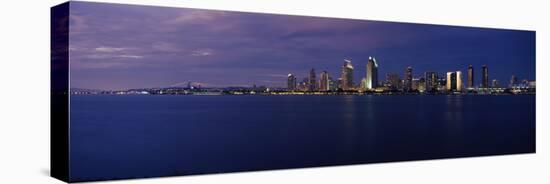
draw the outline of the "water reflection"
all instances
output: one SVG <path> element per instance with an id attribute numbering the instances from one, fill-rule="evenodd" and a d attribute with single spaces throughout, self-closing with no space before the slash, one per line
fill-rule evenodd
<path id="1" fill-rule="evenodd" d="M 355 110 L 356 112 L 355 105 L 355 101 L 356 97 L 351 95 L 345 95 L 347 96 L 343 96 L 343 103 L 341 108 L 344 116 L 342 117 L 344 118 L 342 122 L 340 122 L 344 125 L 343 128 L 343 142 L 347 151 L 347 152 L 351 154 L 354 150 L 356 138 L 357 136 L 358 127 L 356 119 Z"/>
<path id="2" fill-rule="evenodd" d="M 463 132 L 464 127 L 464 104 L 465 96 L 461 95 L 446 95 L 446 103 L 445 118 L 443 122 L 445 124 L 446 136 L 449 140 L 454 140 L 461 137 Z M 456 147 L 461 145 L 446 144 L 451 147 Z"/>

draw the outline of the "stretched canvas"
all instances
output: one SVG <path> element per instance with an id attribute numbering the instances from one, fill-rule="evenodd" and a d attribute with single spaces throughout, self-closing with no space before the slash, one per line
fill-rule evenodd
<path id="1" fill-rule="evenodd" d="M 51 175 L 66 182 L 73 182 L 250 171 L 342 165 L 481 156 L 529 153 L 535 153 L 535 31 L 422 24 L 211 10 L 71 1 L 51 8 Z"/>

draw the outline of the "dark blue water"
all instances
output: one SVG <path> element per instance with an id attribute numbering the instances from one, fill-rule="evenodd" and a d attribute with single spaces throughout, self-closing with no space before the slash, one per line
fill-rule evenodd
<path id="1" fill-rule="evenodd" d="M 148 95 L 138 96 L 71 95 L 70 174 L 72 181 L 79 181 L 228 172 L 380 162 L 490 155 L 522 153 L 531 153 L 535 151 L 535 95 L 517 96 L 158 96 Z"/>

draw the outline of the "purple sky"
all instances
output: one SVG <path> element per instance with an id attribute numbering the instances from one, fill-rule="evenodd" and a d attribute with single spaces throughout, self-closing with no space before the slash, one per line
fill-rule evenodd
<path id="1" fill-rule="evenodd" d="M 355 68 L 355 78 L 360 80 L 365 74 L 368 56 L 376 56 L 379 66 L 379 78 L 383 80 L 386 73 L 397 73 L 402 76 L 407 66 L 412 66 L 415 78 L 426 71 L 442 72 L 461 70 L 465 72 L 469 64 L 474 65 L 476 74 L 475 83 L 479 84 L 481 76 L 481 64 L 489 65 L 490 80 L 498 79 L 503 86 L 514 73 L 520 79 L 535 80 L 535 32 L 521 31 L 382 22 L 360 20 L 338 19 L 205 10 L 80 2 L 71 2 L 70 23 L 70 47 L 71 87 L 94 89 L 122 89 L 150 87 L 184 86 L 189 81 L 200 83 L 204 86 L 249 86 L 253 84 L 271 86 L 285 86 L 287 73 L 298 75 L 299 81 L 314 67 L 318 73 L 326 69 L 335 80 L 340 75 L 339 70 L 345 58 L 352 60 Z"/>

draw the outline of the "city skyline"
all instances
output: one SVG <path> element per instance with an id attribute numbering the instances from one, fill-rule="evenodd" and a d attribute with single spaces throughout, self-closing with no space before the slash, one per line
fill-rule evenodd
<path id="1" fill-rule="evenodd" d="M 472 64 L 474 71 L 474 86 L 480 86 L 482 66 L 486 64 L 489 68 L 488 85 L 495 79 L 505 87 L 513 74 L 519 79 L 535 80 L 535 33 L 527 31 L 402 23 L 266 14 L 255 14 L 238 12 L 174 8 L 73 2 L 70 20 L 71 40 L 70 54 L 71 70 L 78 71 L 71 73 L 71 87 L 92 89 L 115 90 L 158 87 L 185 86 L 191 81 L 206 87 L 251 86 L 287 87 L 286 79 L 291 72 L 299 83 L 309 76 L 312 68 L 316 71 L 317 83 L 322 71 L 326 71 L 334 81 L 340 77 L 343 59 L 351 59 L 354 67 L 353 77 L 356 84 L 365 77 L 369 56 L 375 56 L 380 66 L 377 70 L 379 82 L 384 81 L 387 74 L 397 73 L 403 79 L 406 67 L 413 66 L 412 78 L 423 76 L 425 72 L 435 72 L 440 75 L 452 71 L 462 71 L 463 77 L 468 77 L 467 67 Z M 463 78 L 461 83 L 468 84 L 467 78 Z"/>
<path id="2" fill-rule="evenodd" d="M 366 91 L 389 92 L 393 91 L 429 93 L 446 92 L 446 93 L 463 92 L 469 93 L 490 90 L 499 90 L 499 94 L 503 88 L 509 88 L 526 87 L 535 88 L 535 80 L 529 80 L 525 79 L 519 82 L 516 76 L 512 74 L 507 86 L 495 79 L 490 80 L 489 68 L 486 64 L 481 66 L 481 75 L 475 75 L 474 65 L 469 65 L 465 77 L 462 70 L 452 71 L 441 73 L 430 71 L 425 72 L 419 75 L 414 75 L 412 66 L 406 67 L 403 77 L 395 73 L 387 73 L 385 80 L 379 81 L 378 64 L 375 57 L 369 56 L 369 61 L 366 66 L 365 75 L 361 80 L 351 77 L 355 71 L 351 60 L 345 59 L 340 75 L 339 79 L 333 79 L 326 70 L 320 73 L 321 77 L 316 81 L 315 68 L 310 69 L 309 77 L 303 79 L 302 82 L 298 82 L 295 74 L 289 73 L 287 80 L 287 87 L 283 89 L 288 91 L 305 92 L 317 92 L 330 91 L 335 92 L 340 90 L 347 91 Z M 475 86 L 475 76 L 480 76 L 480 83 Z M 276 90 L 281 88 L 275 88 Z"/>

